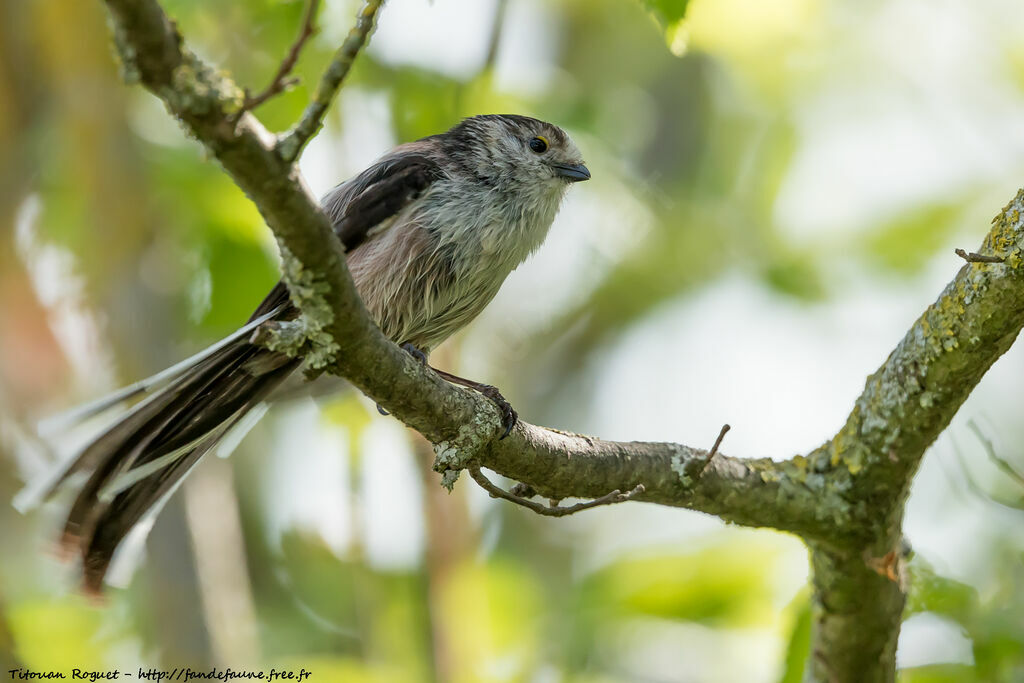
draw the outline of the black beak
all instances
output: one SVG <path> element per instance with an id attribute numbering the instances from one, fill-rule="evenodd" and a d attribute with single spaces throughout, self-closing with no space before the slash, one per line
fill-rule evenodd
<path id="1" fill-rule="evenodd" d="M 577 182 L 591 179 L 591 173 L 584 164 L 562 164 L 556 163 L 551 165 L 556 175 L 566 179 L 571 182 Z"/>

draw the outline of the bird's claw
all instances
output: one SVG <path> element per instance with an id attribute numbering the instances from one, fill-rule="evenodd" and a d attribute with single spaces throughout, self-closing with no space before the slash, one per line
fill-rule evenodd
<path id="1" fill-rule="evenodd" d="M 506 438 L 518 422 L 518 414 L 495 386 L 481 383 L 454 375 L 445 371 L 432 368 L 436 374 L 446 381 L 478 391 L 496 405 L 501 415 L 501 419 L 504 430 L 499 440 Z M 422 351 L 411 343 L 404 343 L 400 347 L 423 365 L 429 368 L 427 354 Z M 387 415 L 382 409 L 378 404 L 378 410 Z"/>
<path id="2" fill-rule="evenodd" d="M 411 343 L 405 343 L 400 347 L 415 359 L 423 365 L 426 366 L 428 362 L 428 355 L 422 351 Z"/>
<path id="3" fill-rule="evenodd" d="M 502 424 L 505 428 L 499 440 L 502 440 L 508 436 L 518 421 L 518 414 L 495 386 L 489 385 L 480 385 L 477 389 L 480 393 L 493 402 L 500 411 L 502 419 Z"/>

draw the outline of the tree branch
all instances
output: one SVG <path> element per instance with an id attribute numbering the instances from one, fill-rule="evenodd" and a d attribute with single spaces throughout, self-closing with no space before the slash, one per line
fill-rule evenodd
<path id="1" fill-rule="evenodd" d="M 925 453 L 993 363 L 1010 347 L 1024 325 L 1024 272 L 1021 255 L 1024 248 L 1024 190 L 1020 192 L 995 218 L 979 252 L 1001 259 L 970 262 L 963 266 L 936 301 L 919 317 L 882 366 L 870 376 L 844 427 L 832 440 L 809 457 L 811 470 L 826 476 L 827 489 L 850 503 L 851 518 L 838 520 L 833 538 L 812 546 L 814 567 L 844 567 L 844 580 L 815 580 L 817 611 L 814 666 L 817 679 L 829 680 L 829 672 L 850 672 L 852 652 L 879 664 L 870 675 L 841 675 L 841 680 L 888 681 L 895 675 L 889 646 L 895 644 L 904 600 L 895 598 L 898 586 L 887 585 L 861 569 L 858 557 L 881 558 L 901 546 L 903 510 L 911 482 Z M 847 605 L 870 602 L 859 609 L 878 610 L 869 622 L 848 617 Z"/>
<path id="2" fill-rule="evenodd" d="M 357 22 L 335 54 L 330 64 L 324 73 L 312 101 L 307 107 L 298 124 L 278 141 L 278 148 L 281 155 L 286 161 L 295 161 L 303 148 L 322 126 L 324 118 L 329 107 L 349 72 L 359 52 L 367 41 L 376 16 L 384 0 L 366 0 L 357 18 Z"/>
<path id="3" fill-rule="evenodd" d="M 256 95 L 252 95 L 246 90 L 242 107 L 238 113 L 239 117 L 241 113 L 254 109 L 292 85 L 298 82 L 298 78 L 287 78 L 295 66 L 305 44 L 316 32 L 315 19 L 319 4 L 319 0 L 308 0 L 299 33 L 279 67 L 274 77 L 265 89 Z"/>
<path id="4" fill-rule="evenodd" d="M 967 252 L 964 250 L 959 248 L 954 250 L 956 254 L 969 263 L 1002 263 L 1005 259 L 1005 257 L 994 256 L 990 255 L 985 255 L 974 252 Z"/>
<path id="5" fill-rule="evenodd" d="M 899 558 L 904 501 L 922 456 L 993 362 L 1011 345 L 1024 324 L 1023 192 L 998 215 L 980 253 L 994 254 L 1003 263 L 969 262 L 918 320 L 882 366 L 870 378 L 841 432 L 813 453 L 783 461 L 737 459 L 671 443 L 611 442 L 519 423 L 507 440 L 497 440 L 502 430 L 496 408 L 481 395 L 450 385 L 385 338 L 373 323 L 358 296 L 329 223 L 294 167 L 293 160 L 320 126 L 327 108 L 367 37 L 381 2 L 369 0 L 322 80 L 316 96 L 297 126 L 278 143 L 248 111 L 233 120 L 245 100 L 239 87 L 190 53 L 156 0 L 105 0 L 114 20 L 115 36 L 129 80 L 141 80 L 204 145 L 255 203 L 280 244 L 285 277 L 312 349 L 309 362 L 346 378 L 435 445 L 436 466 L 450 485 L 461 469 L 484 467 L 526 484 L 549 498 L 600 498 L 610 491 L 644 489 L 634 499 L 699 510 L 748 526 L 770 526 L 802 535 L 812 550 L 816 611 L 812 676 L 817 680 L 891 681 L 894 677 L 894 654 L 903 604 L 902 582 L 891 580 L 890 558 Z"/>
<path id="6" fill-rule="evenodd" d="M 625 502 L 644 492 L 644 486 L 639 484 L 627 493 L 623 493 L 618 490 L 611 491 L 600 498 L 566 507 L 559 507 L 555 501 L 549 506 L 545 506 L 504 490 L 492 483 L 481 471 L 479 467 L 469 465 L 467 469 L 472 479 L 493 497 L 503 499 L 531 510 L 543 516 L 562 517 L 599 506 Z"/>

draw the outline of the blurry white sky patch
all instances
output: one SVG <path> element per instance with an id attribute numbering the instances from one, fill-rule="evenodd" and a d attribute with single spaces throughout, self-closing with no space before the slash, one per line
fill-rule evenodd
<path id="1" fill-rule="evenodd" d="M 558 75 L 556 64 L 556 52 L 560 28 L 555 21 L 557 15 L 544 0 L 508 0 L 495 66 L 495 88 L 500 92 L 510 92 L 526 95 L 543 93 Z"/>
<path id="2" fill-rule="evenodd" d="M 302 400 L 278 405 L 274 417 L 280 422 L 272 432 L 271 446 L 273 454 L 263 472 L 264 500 L 267 501 L 267 530 L 271 547 L 276 547 L 282 534 L 292 529 L 316 532 L 339 557 L 347 550 L 352 537 L 351 530 L 347 439 L 342 428 L 326 423 L 322 418 L 319 408 L 312 401 Z"/>
<path id="3" fill-rule="evenodd" d="M 361 172 L 397 144 L 392 130 L 391 111 L 386 94 L 367 91 L 356 87 L 348 87 L 337 103 L 343 123 L 340 133 L 335 126 L 328 126 L 312 140 L 300 159 L 299 166 L 315 196 L 320 198 L 338 184 Z"/>
<path id="4" fill-rule="evenodd" d="M 794 112 L 800 140 L 791 169 L 776 204 L 776 219 L 784 231 L 803 241 L 828 231 L 850 232 L 870 226 L 877 220 L 916 203 L 941 200 L 949 194 L 1006 177 L 1010 194 L 1024 168 L 1024 100 L 1007 67 L 1007 47 L 1011 36 L 1019 36 L 1024 14 L 1003 0 L 964 3 L 906 0 L 876 4 L 878 11 L 837 13 L 840 22 L 831 27 L 835 58 L 820 72 L 828 77 Z M 1006 42 L 992 41 L 993 34 L 1007 36 Z"/>
<path id="5" fill-rule="evenodd" d="M 763 683 L 778 681 L 778 673 L 764 664 L 775 660 L 783 644 L 777 635 L 765 629 L 714 629 L 699 624 L 653 618 L 624 620 L 615 628 L 597 633 L 604 646 L 599 649 L 607 658 L 605 665 L 610 667 L 621 680 L 642 681 L 741 681 L 747 683 Z M 681 671 L 681 663 L 685 663 L 685 671 Z"/>
<path id="6" fill-rule="evenodd" d="M 811 450 L 833 435 L 844 421 L 868 374 L 878 367 L 936 290 L 885 292 L 868 282 L 827 305 L 810 306 L 779 297 L 740 275 L 732 275 L 708 287 L 692 298 L 667 305 L 631 330 L 611 353 L 596 362 L 604 368 L 592 400 L 592 418 L 582 428 L 611 438 L 679 441 L 693 445 L 704 434 L 709 448 L 723 422 L 733 426 L 722 448 L 727 452 L 782 458 Z"/>
<path id="7" fill-rule="evenodd" d="M 497 4 L 496 0 L 475 0 L 469 3 L 462 0 L 391 0 L 381 18 L 369 49 L 374 56 L 388 63 L 398 65 L 413 65 L 434 70 L 456 78 L 469 78 L 478 72 L 485 59 Z"/>
<path id="8" fill-rule="evenodd" d="M 76 271 L 77 266 L 75 256 L 65 248 L 47 242 L 40 237 L 38 224 L 43 207 L 38 195 L 32 194 L 19 206 L 15 219 L 15 248 L 29 275 L 37 297 L 47 311 L 50 326 L 55 338 L 74 370 L 79 387 L 114 387 L 113 357 L 110 350 L 104 342 L 101 323 L 86 303 L 84 293 L 85 287 Z"/>
<path id="9" fill-rule="evenodd" d="M 412 568 L 418 566 L 424 543 L 420 481 L 408 444 L 405 428 L 392 418 L 374 420 L 361 439 L 360 448 L 364 458 L 358 490 L 362 500 L 352 505 L 348 441 L 345 430 L 323 419 L 319 407 L 311 400 L 299 400 L 278 406 L 277 418 L 284 423 L 273 430 L 273 457 L 265 471 L 264 480 L 268 534 L 272 546 L 276 546 L 281 535 L 292 528 L 316 532 L 340 558 L 351 549 L 355 527 L 371 566 L 381 568 Z M 359 510 L 360 519 L 352 519 L 351 510 Z"/>
<path id="10" fill-rule="evenodd" d="M 930 613 L 925 613 L 912 616 L 904 622 L 900 633 L 897 657 L 897 665 L 900 669 L 940 663 L 954 663 L 973 664 L 972 642 L 962 633 L 962 628 L 957 624 Z"/>
<path id="11" fill-rule="evenodd" d="M 364 459 L 361 471 L 362 512 L 367 556 L 372 566 L 385 569 L 412 569 L 419 565 L 424 545 L 425 535 L 421 484 L 417 468 L 423 465 L 415 462 L 409 446 L 409 436 L 404 426 L 392 417 L 384 420 L 374 420 L 363 439 L 361 450 Z"/>

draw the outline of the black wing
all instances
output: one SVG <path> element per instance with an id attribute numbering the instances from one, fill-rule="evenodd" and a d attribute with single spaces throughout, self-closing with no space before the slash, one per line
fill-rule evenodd
<path id="1" fill-rule="evenodd" d="M 365 242 L 387 220 L 397 215 L 428 188 L 436 180 L 444 176 L 440 165 L 426 154 L 407 150 L 415 146 L 421 147 L 428 143 L 422 141 L 401 146 L 355 177 L 337 186 L 324 197 L 321 203 L 346 251 L 352 252 Z M 295 316 L 295 310 L 289 306 L 289 295 L 283 281 L 279 281 L 251 316 L 250 321 L 284 306 L 278 320 Z"/>

